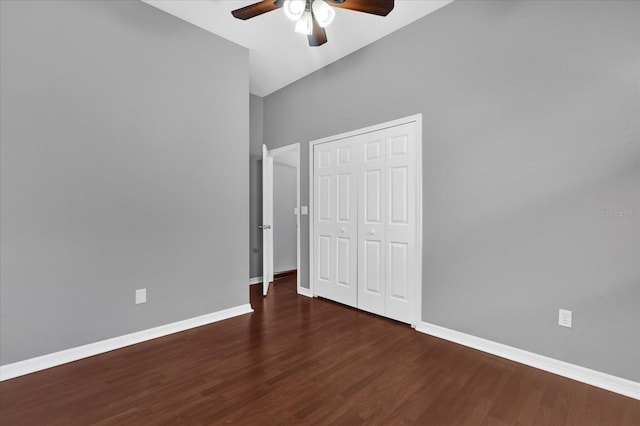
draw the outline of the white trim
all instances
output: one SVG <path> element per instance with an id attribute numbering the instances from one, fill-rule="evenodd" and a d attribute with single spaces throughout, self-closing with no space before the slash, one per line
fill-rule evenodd
<path id="1" fill-rule="evenodd" d="M 300 221 L 301 212 L 300 191 L 300 142 L 269 150 L 273 158 L 279 154 L 281 154 L 290 151 L 296 151 L 296 210 L 298 213 L 296 216 L 296 243 L 297 257 L 296 261 L 297 279 L 297 288 L 299 295 L 301 292 L 301 276 L 300 272 L 301 264 L 301 252 L 300 248 L 301 244 L 300 229 L 301 222 Z"/>
<path id="2" fill-rule="evenodd" d="M 304 296 L 311 298 L 313 298 L 313 294 L 312 294 L 311 290 L 303 287 L 299 287 L 298 290 L 298 294 Z"/>
<path id="3" fill-rule="evenodd" d="M 386 129 L 392 127 L 415 122 L 417 127 L 416 142 L 416 154 L 418 158 L 416 163 L 417 185 L 416 189 L 417 193 L 416 205 L 417 223 L 416 286 L 417 297 L 416 304 L 416 324 L 420 324 L 422 320 L 422 248 L 423 241 L 422 230 L 423 213 L 422 208 L 422 170 L 423 166 L 422 153 L 422 113 L 339 134 L 323 138 L 310 141 L 309 146 L 309 239 L 309 287 L 308 291 L 312 296 L 315 295 L 313 288 L 314 256 L 313 240 L 314 230 L 314 206 L 313 202 L 314 166 L 313 154 L 315 145 Z"/>
<path id="4" fill-rule="evenodd" d="M 425 322 L 420 322 L 416 331 L 437 337 L 520 363 L 610 391 L 640 400 L 640 383 L 576 365 L 488 340 Z"/>
<path id="5" fill-rule="evenodd" d="M 297 195 L 296 203 L 297 213 L 296 234 L 297 256 L 297 289 L 300 294 L 302 287 L 303 289 L 301 280 L 302 274 L 300 273 L 301 269 L 301 152 L 300 145 L 298 142 L 297 147 L 298 147 L 296 157 L 297 166 L 296 167 L 296 197 Z"/>
<path id="6" fill-rule="evenodd" d="M 422 134 L 422 114 L 418 114 L 411 117 L 416 123 L 416 151 L 417 159 L 416 170 L 417 180 L 416 187 L 417 197 L 416 201 L 417 217 L 416 225 L 417 225 L 416 234 L 416 258 L 415 262 L 416 266 L 416 306 L 416 322 L 411 326 L 416 326 L 422 322 L 422 287 L 423 283 L 422 279 L 423 229 L 423 178 L 422 172 L 423 166 L 422 147 L 423 143 Z"/>
<path id="7" fill-rule="evenodd" d="M 257 276 L 259 277 L 254 277 L 250 278 L 249 282 L 249 286 L 250 285 L 258 284 L 263 282 L 263 276 Z M 285 270 L 283 271 L 274 271 L 274 277 L 280 274 L 285 272 L 289 272 L 289 270 Z"/>
<path id="8" fill-rule="evenodd" d="M 53 367 L 139 343 L 208 324 L 253 312 L 250 304 L 245 304 L 216 312 L 129 334 L 65 350 L 25 360 L 0 366 L 0 381 L 6 380 Z"/>
<path id="9" fill-rule="evenodd" d="M 308 262 L 309 266 L 309 293 L 311 293 L 312 297 L 315 296 L 313 281 L 315 260 L 314 255 L 313 239 L 314 231 L 314 200 L 313 202 L 314 194 L 313 190 L 314 184 L 314 161 L 313 156 L 315 141 L 310 141 L 308 149 L 309 153 L 308 164 L 309 179 L 308 183 L 309 187 L 308 192 L 308 210 L 309 232 L 308 236 L 309 254 Z"/>
<path id="10" fill-rule="evenodd" d="M 360 135 L 363 134 L 377 131 L 413 122 L 417 122 L 421 124 L 422 120 L 422 113 L 390 121 L 374 125 L 367 127 L 334 135 L 319 139 L 313 140 L 310 143 L 311 146 L 318 144 L 324 143 Z M 312 150 L 310 150 L 310 158 L 312 158 Z"/>
<path id="11" fill-rule="evenodd" d="M 308 297 L 313 298 L 313 293 L 312 295 L 311 290 L 300 286 L 300 279 L 298 276 L 298 279 L 297 294 Z M 250 279 L 249 285 L 259 284 L 262 283 L 263 279 L 262 277 L 255 277 Z"/>

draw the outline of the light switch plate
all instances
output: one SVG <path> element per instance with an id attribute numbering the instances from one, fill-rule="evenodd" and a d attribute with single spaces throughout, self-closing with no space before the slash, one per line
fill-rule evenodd
<path id="1" fill-rule="evenodd" d="M 146 288 L 144 289 L 137 289 L 135 292 L 135 303 L 137 304 L 141 304 L 146 303 Z"/>
<path id="2" fill-rule="evenodd" d="M 301 215 L 307 215 L 308 213 L 308 206 L 301 206 Z"/>

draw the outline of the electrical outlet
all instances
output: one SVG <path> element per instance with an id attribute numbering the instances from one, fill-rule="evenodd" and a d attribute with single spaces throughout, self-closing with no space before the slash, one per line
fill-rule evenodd
<path id="1" fill-rule="evenodd" d="M 559 315 L 558 324 L 563 327 L 572 328 L 572 311 L 561 309 L 559 309 Z"/>
<path id="2" fill-rule="evenodd" d="M 137 304 L 141 304 L 146 303 L 146 289 L 137 289 L 135 292 L 135 303 Z"/>

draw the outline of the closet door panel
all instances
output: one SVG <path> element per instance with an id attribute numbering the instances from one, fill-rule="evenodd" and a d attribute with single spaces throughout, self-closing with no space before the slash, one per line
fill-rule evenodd
<path id="1" fill-rule="evenodd" d="M 337 246 L 336 255 L 338 260 L 337 263 L 337 276 L 336 285 L 348 288 L 355 284 L 354 283 L 351 272 L 352 268 L 352 263 L 354 260 L 351 254 L 352 253 L 351 246 L 351 238 L 336 237 Z"/>
<path id="2" fill-rule="evenodd" d="M 389 183 L 389 194 L 390 198 L 389 211 L 389 225 L 409 225 L 408 210 L 408 179 L 409 171 L 407 166 L 401 166 L 399 167 L 393 167 L 388 169 Z"/>
<path id="3" fill-rule="evenodd" d="M 315 146 L 314 151 L 314 230 L 313 242 L 315 254 L 314 276 L 313 278 L 316 291 L 324 294 L 329 291 L 332 283 L 335 279 L 335 265 L 333 249 L 333 225 L 334 219 L 333 215 L 334 193 L 334 163 L 333 152 L 331 144 Z"/>
<path id="4" fill-rule="evenodd" d="M 318 211 L 317 215 L 319 222 L 331 222 L 332 218 L 332 211 L 331 207 L 332 203 L 332 175 L 323 175 L 318 178 L 318 190 L 319 194 L 318 205 Z"/>
<path id="5" fill-rule="evenodd" d="M 357 305 L 357 268 L 355 264 L 357 257 L 357 200 L 354 195 L 357 191 L 357 174 L 354 170 L 353 160 L 356 156 L 357 148 L 348 139 L 314 145 L 314 249 L 315 253 L 314 266 L 314 291 L 316 295 L 352 306 Z"/>
<path id="6" fill-rule="evenodd" d="M 388 249 L 389 279 L 389 298 L 404 303 L 408 302 L 411 296 L 409 293 L 408 272 L 409 268 L 409 245 L 405 243 L 391 242 Z"/>
<path id="7" fill-rule="evenodd" d="M 385 171 L 382 169 L 377 169 L 373 170 L 368 170 L 364 172 L 364 183 L 363 187 L 364 193 L 364 222 L 367 224 L 372 224 L 379 225 L 383 223 L 382 218 L 382 213 L 383 207 L 381 204 L 381 188 L 384 181 L 383 175 Z"/>
<path id="8" fill-rule="evenodd" d="M 385 229 L 386 203 L 385 130 L 368 133 L 356 137 L 356 143 L 362 147 L 358 186 L 358 308 L 381 315 L 385 315 L 385 300 L 386 294 L 385 271 L 386 267 L 385 263 L 386 251 L 385 241 L 386 235 Z"/>
<path id="9" fill-rule="evenodd" d="M 317 272 L 317 279 L 325 283 L 330 283 L 332 274 L 331 273 L 330 258 L 331 260 L 331 253 L 330 249 L 331 245 L 331 236 L 319 234 L 317 241 L 318 241 L 317 248 L 318 263 Z"/>
<path id="10" fill-rule="evenodd" d="M 363 247 L 364 252 L 362 257 L 364 262 L 362 270 L 363 272 L 362 281 L 364 288 L 362 289 L 365 294 L 376 297 L 380 297 L 384 295 L 384 290 L 382 281 L 383 275 L 381 272 L 381 268 L 384 262 L 381 256 L 383 245 L 380 241 L 373 241 L 369 240 L 364 242 Z M 362 305 L 362 300 L 359 300 L 359 306 Z"/>
<path id="11" fill-rule="evenodd" d="M 417 132 L 415 123 L 410 123 L 387 129 L 386 137 L 387 161 L 387 193 L 388 201 L 386 208 L 386 316 L 403 322 L 416 323 L 416 310 L 417 284 L 415 278 L 417 243 L 416 233 L 417 229 L 416 200 L 416 165 L 418 160 L 416 156 L 416 140 Z"/>

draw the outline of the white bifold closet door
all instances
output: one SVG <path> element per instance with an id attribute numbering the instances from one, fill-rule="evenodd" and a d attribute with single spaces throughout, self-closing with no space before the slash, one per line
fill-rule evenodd
<path id="1" fill-rule="evenodd" d="M 417 257 L 417 224 L 416 123 L 412 122 L 382 130 L 320 144 L 314 146 L 314 274 L 314 294 L 403 322 L 416 324 L 416 269 L 419 265 Z"/>
<path id="2" fill-rule="evenodd" d="M 355 166 L 358 156 L 358 146 L 346 139 L 315 146 L 314 151 L 314 222 L 315 274 L 314 290 L 317 295 L 355 307 L 357 306 L 357 234 L 358 230 L 357 209 L 357 170 Z"/>

